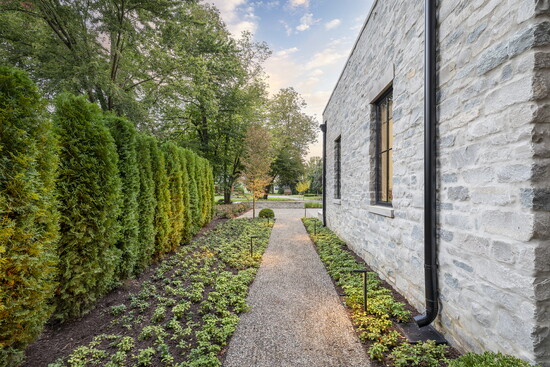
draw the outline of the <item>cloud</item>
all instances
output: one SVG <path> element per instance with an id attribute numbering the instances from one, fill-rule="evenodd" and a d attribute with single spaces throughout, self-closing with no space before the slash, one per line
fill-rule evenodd
<path id="1" fill-rule="evenodd" d="M 300 19 L 300 23 L 296 28 L 297 31 L 304 31 L 308 29 L 313 25 L 319 22 L 319 20 L 314 18 L 312 13 L 307 13 Z"/>
<path id="2" fill-rule="evenodd" d="M 326 23 L 325 22 L 325 27 L 328 31 L 329 30 L 336 28 L 341 24 L 341 20 L 339 19 L 334 19 Z"/>
<path id="3" fill-rule="evenodd" d="M 291 48 L 282 50 L 281 50 L 275 53 L 276 57 L 285 57 L 291 54 L 295 53 L 300 50 L 296 47 Z"/>
<path id="4" fill-rule="evenodd" d="M 220 12 L 222 18 L 226 24 L 230 32 L 236 37 L 240 36 L 241 32 L 246 31 L 253 33 L 258 29 L 258 19 L 254 13 L 254 7 L 251 5 L 247 6 L 247 0 L 206 0 L 213 4 Z"/>
<path id="5" fill-rule="evenodd" d="M 329 47 L 315 54 L 312 58 L 306 65 L 306 69 L 314 69 L 334 64 L 338 62 L 342 59 L 346 58 L 346 54 L 333 48 Z"/>
<path id="6" fill-rule="evenodd" d="M 309 0 L 289 0 L 289 5 L 292 7 L 297 7 L 302 6 L 307 8 L 309 5 Z"/>
<path id="7" fill-rule="evenodd" d="M 293 28 L 287 23 L 283 20 L 280 20 L 280 23 L 284 26 L 287 36 L 289 36 L 293 34 Z"/>

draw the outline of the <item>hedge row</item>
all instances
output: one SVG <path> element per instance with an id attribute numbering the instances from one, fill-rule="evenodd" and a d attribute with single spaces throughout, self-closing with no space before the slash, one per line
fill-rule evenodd
<path id="1" fill-rule="evenodd" d="M 91 307 L 96 300 L 123 280 L 139 273 L 153 261 L 187 241 L 212 218 L 214 197 L 212 170 L 208 161 L 172 143 L 160 144 L 155 138 L 138 133 L 133 124 L 123 118 L 104 114 L 84 98 L 65 94 L 56 99 L 52 126 L 44 103 L 35 86 L 23 72 L 7 68 L 0 68 L 0 275 L 0 366 L 17 364 L 25 346 L 37 336 L 52 313 L 60 321 L 80 315 Z"/>

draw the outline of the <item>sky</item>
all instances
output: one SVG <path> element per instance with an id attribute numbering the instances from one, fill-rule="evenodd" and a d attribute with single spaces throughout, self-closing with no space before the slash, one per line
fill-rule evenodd
<path id="1" fill-rule="evenodd" d="M 319 125 L 322 121 L 322 113 L 341 73 L 371 7 L 373 0 L 204 0 L 213 4 L 219 9 L 222 18 L 233 35 L 237 36 L 243 31 L 251 31 L 256 41 L 268 43 L 273 55 L 263 65 L 268 76 L 269 92 L 274 95 L 281 88 L 292 87 L 304 98 L 308 106 L 305 112 L 317 118 Z M 310 146 L 309 156 L 322 156 L 321 134 L 319 130 L 318 142 Z"/>

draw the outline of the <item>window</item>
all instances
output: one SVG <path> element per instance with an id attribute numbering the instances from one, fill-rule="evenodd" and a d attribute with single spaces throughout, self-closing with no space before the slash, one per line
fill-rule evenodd
<path id="1" fill-rule="evenodd" d="M 339 137 L 335 140 L 334 151 L 334 189 L 334 199 L 341 199 L 341 137 Z"/>
<path id="2" fill-rule="evenodd" d="M 376 147 L 376 204 L 387 205 L 391 205 L 392 201 L 392 192 L 393 186 L 392 182 L 393 170 L 392 154 L 393 142 L 393 122 L 392 109 L 393 105 L 392 94 L 392 89 L 390 89 L 375 103 L 377 112 L 376 131 L 376 136 L 377 140 Z"/>

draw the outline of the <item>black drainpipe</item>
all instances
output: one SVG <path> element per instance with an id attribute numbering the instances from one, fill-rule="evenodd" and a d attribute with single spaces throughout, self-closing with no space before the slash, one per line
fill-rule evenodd
<path id="1" fill-rule="evenodd" d="M 437 256 L 436 223 L 436 99 L 436 30 L 437 26 L 436 13 L 436 0 L 425 0 L 425 73 L 424 94 L 425 114 L 424 169 L 424 181 L 425 185 L 424 196 L 424 232 L 425 282 L 426 314 L 414 317 L 415 322 L 421 327 L 429 325 L 437 317 L 438 313 Z"/>
<path id="2" fill-rule="evenodd" d="M 322 212 L 323 218 L 323 226 L 326 226 L 326 212 L 327 208 L 326 203 L 326 123 L 320 125 L 320 129 L 322 130 L 323 134 L 323 155 L 322 160 L 323 164 L 322 173 L 322 185 L 323 191 L 322 196 L 323 208 Z"/>

